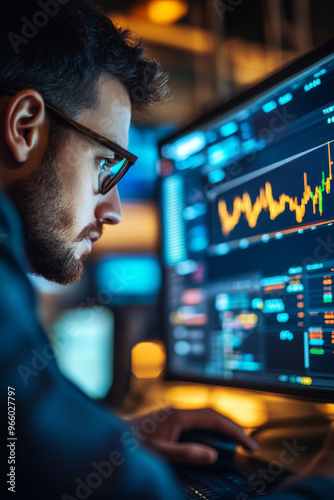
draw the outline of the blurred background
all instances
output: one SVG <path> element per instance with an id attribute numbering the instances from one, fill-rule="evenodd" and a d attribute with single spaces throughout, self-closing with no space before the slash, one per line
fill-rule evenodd
<path id="1" fill-rule="evenodd" d="M 41 279 L 31 278 L 40 296 L 40 314 L 55 347 L 60 369 L 92 398 L 105 400 L 110 406 L 126 413 L 167 403 L 183 407 L 197 407 L 210 405 L 232 416 L 243 425 L 257 425 L 269 417 L 267 407 L 260 398 L 255 398 L 246 393 L 195 384 L 178 384 L 162 381 L 165 359 L 160 310 L 161 272 L 159 260 L 159 231 L 157 181 L 158 142 L 180 127 L 235 95 L 298 56 L 333 37 L 334 3 L 328 0 L 131 0 L 96 0 L 116 24 L 131 28 L 141 37 L 149 57 L 156 58 L 170 75 L 171 99 L 165 104 L 155 108 L 148 114 L 134 119 L 130 134 L 129 150 L 140 157 L 136 165 L 118 185 L 123 208 L 123 221 L 118 227 L 106 227 L 103 237 L 96 244 L 86 266 L 86 271 L 80 282 L 66 287 L 51 284 Z M 274 411 L 279 412 L 279 399 L 275 398 Z"/>

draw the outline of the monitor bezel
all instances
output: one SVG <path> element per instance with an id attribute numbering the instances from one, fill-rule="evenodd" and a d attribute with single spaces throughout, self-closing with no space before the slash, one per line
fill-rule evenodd
<path id="1" fill-rule="evenodd" d="M 290 62 L 281 69 L 260 82 L 206 113 L 158 143 L 160 156 L 162 159 L 161 150 L 164 145 L 176 139 L 209 121 L 213 121 L 224 114 L 228 115 L 233 110 L 278 85 L 282 83 L 287 79 L 303 71 L 334 53 L 334 37 L 325 43 Z M 162 319 L 161 323 L 162 337 L 165 342 L 167 359 L 164 374 L 164 378 L 169 381 L 187 382 L 212 385 L 243 390 L 249 390 L 263 393 L 280 395 L 295 399 L 313 402 L 334 403 L 334 381 L 333 384 L 333 391 L 315 388 L 303 389 L 298 386 L 288 387 L 279 385 L 275 387 L 269 384 L 242 381 L 228 380 L 174 373 L 170 366 L 169 359 L 169 354 L 167 324 L 167 314 L 164 308 L 165 298 L 166 268 L 162 265 L 162 291 L 161 295 Z M 161 185 L 161 178 L 159 178 L 159 211 L 160 221 L 162 220 Z M 161 247 L 161 262 L 163 262 L 162 257 L 163 244 Z"/>

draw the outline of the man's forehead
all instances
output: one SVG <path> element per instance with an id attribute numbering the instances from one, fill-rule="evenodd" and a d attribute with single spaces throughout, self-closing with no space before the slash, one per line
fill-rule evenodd
<path id="1" fill-rule="evenodd" d="M 97 106 L 89 109 L 83 112 L 79 119 L 80 123 L 87 126 L 97 132 L 124 148 L 127 148 L 128 138 L 128 133 L 131 120 L 131 102 L 126 88 L 117 80 L 110 78 L 106 78 L 99 81 L 96 87 L 98 102 Z"/>
<path id="2" fill-rule="evenodd" d="M 96 86 L 96 91 L 97 91 L 101 106 L 124 106 L 131 111 L 131 104 L 130 97 L 127 90 L 123 84 L 119 81 L 113 78 L 104 76 L 105 77 L 101 77 Z"/>

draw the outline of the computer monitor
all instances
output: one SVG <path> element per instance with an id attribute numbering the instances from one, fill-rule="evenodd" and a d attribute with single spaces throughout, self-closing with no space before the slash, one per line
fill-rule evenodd
<path id="1" fill-rule="evenodd" d="M 93 399 L 102 399 L 106 397 L 112 386 L 113 380 L 114 322 L 114 316 L 109 308 L 100 306 L 80 307 L 63 311 L 51 328 L 51 339 L 60 371 L 86 394 Z"/>
<path id="2" fill-rule="evenodd" d="M 123 254 L 115 254 L 111 255 L 105 255 L 96 261 L 94 272 L 94 283 L 97 293 L 102 291 L 107 294 L 109 306 L 127 305 L 134 304 L 146 305 L 154 303 L 158 301 L 161 284 L 161 268 L 157 256 L 150 254 L 131 254 L 127 255 Z"/>
<path id="3" fill-rule="evenodd" d="M 181 130 L 160 144 L 160 176 L 164 310 L 167 352 L 167 376 L 172 379 L 203 382 L 281 393 L 314 400 L 334 401 L 334 304 L 333 300 L 334 262 L 334 40 L 296 61 L 263 82 Z"/>

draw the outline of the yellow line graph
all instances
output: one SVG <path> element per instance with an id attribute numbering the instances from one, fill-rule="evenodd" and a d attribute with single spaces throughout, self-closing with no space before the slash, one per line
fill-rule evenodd
<path id="1" fill-rule="evenodd" d="M 244 214 L 250 228 L 256 227 L 259 216 L 262 211 L 269 211 L 270 219 L 273 220 L 287 209 L 285 205 L 288 205 L 289 210 L 295 213 L 297 223 L 302 223 L 305 213 L 307 204 L 311 201 L 313 206 L 313 213 L 316 214 L 316 207 L 319 206 L 319 212 L 322 217 L 323 210 L 323 192 L 330 193 L 332 177 L 332 168 L 333 162 L 331 158 L 330 144 L 328 141 L 328 154 L 329 174 L 326 179 L 323 171 L 321 185 L 315 187 L 313 192 L 308 182 L 306 172 L 304 172 L 304 191 L 300 204 L 297 196 L 294 198 L 284 193 L 280 195 L 278 201 L 274 199 L 272 192 L 272 185 L 268 182 L 265 183 L 265 187 L 261 187 L 259 193 L 253 205 L 249 193 L 245 192 L 242 197 L 238 196 L 234 199 L 232 213 L 229 213 L 225 200 L 220 200 L 218 204 L 218 210 L 223 234 L 227 237 L 239 222 L 242 214 Z"/>

